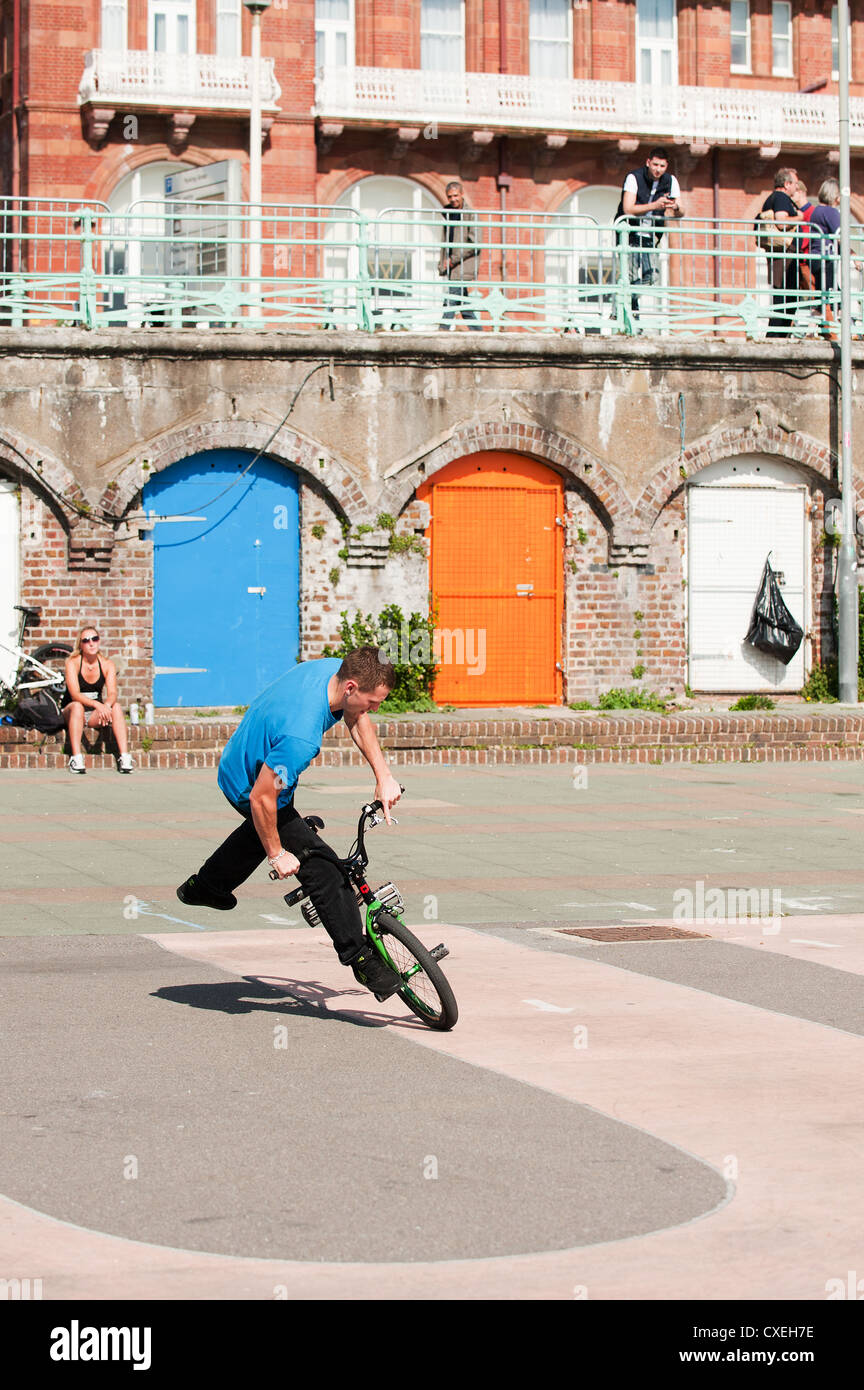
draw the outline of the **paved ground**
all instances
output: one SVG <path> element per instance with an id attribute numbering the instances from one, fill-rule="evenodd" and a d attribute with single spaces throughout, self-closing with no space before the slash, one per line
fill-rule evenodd
<path id="1" fill-rule="evenodd" d="M 0 1141 L 0 1278 L 42 1277 L 45 1297 L 245 1298 L 361 1296 L 555 1298 L 825 1299 L 828 1282 L 861 1267 L 864 869 L 857 851 L 864 805 L 857 764 L 602 768 L 475 769 L 409 769 L 399 828 L 373 832 L 371 882 L 393 877 L 407 897 L 407 917 L 431 945 L 443 938 L 462 1017 L 451 1035 L 432 1034 L 393 1002 L 378 1006 L 339 965 L 323 933 L 308 931 L 261 870 L 230 915 L 182 909 L 172 889 L 235 822 L 208 773 L 3 773 L 0 1014 L 5 1019 Z M 306 782 L 300 809 L 321 811 L 334 845 L 346 847 L 370 783 L 355 772 L 325 771 Z M 618 943 L 563 933 L 625 923 L 672 923 L 699 936 Z"/>

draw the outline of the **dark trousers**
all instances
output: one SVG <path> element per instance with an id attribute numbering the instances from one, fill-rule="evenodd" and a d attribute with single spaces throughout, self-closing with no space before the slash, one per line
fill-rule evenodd
<path id="1" fill-rule="evenodd" d="M 347 963 L 363 944 L 362 923 L 354 892 L 338 869 L 321 858 L 315 857 L 302 865 L 296 877 L 309 894 L 342 962 Z M 245 814 L 242 822 L 202 866 L 198 875 L 205 886 L 219 893 L 228 894 L 249 877 L 267 858 L 250 814 Z M 302 848 L 326 847 L 320 837 L 297 812 L 292 804 L 278 808 L 277 823 L 282 846 L 298 857 Z M 285 879 L 286 892 L 295 886 L 293 878 Z"/>
<path id="2" fill-rule="evenodd" d="M 799 303 L 797 292 L 799 282 L 796 261 L 785 260 L 782 256 L 769 255 L 768 260 L 769 276 L 772 288 L 772 312 L 769 318 L 766 337 L 790 336 Z"/>
<path id="3" fill-rule="evenodd" d="M 657 277 L 656 237 L 653 231 L 642 230 L 630 233 L 629 242 L 632 249 L 629 255 L 629 279 L 631 285 L 653 285 Z M 639 298 L 634 293 L 631 297 L 631 310 L 633 317 L 639 318 Z"/>
<path id="4" fill-rule="evenodd" d="M 462 318 L 466 321 L 472 320 L 472 329 L 481 330 L 477 313 L 469 307 L 470 303 L 468 286 L 466 282 L 460 282 L 450 281 L 448 285 L 445 306 L 440 327 L 444 329 L 455 316 L 456 312 L 461 312 Z"/>

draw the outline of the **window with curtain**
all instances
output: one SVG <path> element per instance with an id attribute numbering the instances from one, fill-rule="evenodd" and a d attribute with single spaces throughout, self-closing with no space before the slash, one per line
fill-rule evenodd
<path id="1" fill-rule="evenodd" d="M 657 85 L 668 86 L 677 85 L 677 45 L 675 0 L 637 0 L 637 81 L 644 85 Z"/>
<path id="2" fill-rule="evenodd" d="M 464 0 L 421 0 L 421 68 L 425 70 L 460 72 L 464 71 Z"/>
<path id="3" fill-rule="evenodd" d="M 839 80 L 840 63 L 839 56 L 839 13 L 838 6 L 834 5 L 831 12 L 831 78 L 835 81 Z M 848 52 L 848 74 L 850 81 L 852 78 L 851 26 L 851 13 Z"/>
<path id="4" fill-rule="evenodd" d="M 773 0 L 772 7 L 772 75 L 793 76 L 792 59 L 792 25 L 791 4 L 786 0 Z"/>
<path id="5" fill-rule="evenodd" d="M 101 15 L 101 45 L 103 49 L 124 51 L 127 47 L 127 11 L 126 0 L 102 0 Z"/>
<path id="6" fill-rule="evenodd" d="M 333 68 L 354 67 L 354 17 L 353 0 L 315 0 L 315 58 L 316 68 L 328 67 Z"/>
<path id="7" fill-rule="evenodd" d="M 730 13 L 730 71 L 750 73 L 751 69 L 750 26 L 750 7 L 749 0 L 731 0 Z"/>
<path id="8" fill-rule="evenodd" d="M 548 79 L 570 79 L 573 73 L 571 14 L 571 0 L 530 0 L 529 17 L 529 63 L 531 76 Z"/>
<path id="9" fill-rule="evenodd" d="M 223 57 L 232 58 L 241 56 L 241 0 L 217 0 L 216 16 L 217 20 L 217 54 Z"/>

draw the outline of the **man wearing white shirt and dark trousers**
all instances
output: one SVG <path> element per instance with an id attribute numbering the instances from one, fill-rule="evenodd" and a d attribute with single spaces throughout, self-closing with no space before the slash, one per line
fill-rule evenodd
<path id="1" fill-rule="evenodd" d="M 679 219 L 684 215 L 680 205 L 680 187 L 676 178 L 668 170 L 668 151 L 661 146 L 651 150 L 645 165 L 629 173 L 625 179 L 616 218 L 626 217 L 633 229 L 629 234 L 629 243 L 631 247 L 629 272 L 631 285 L 649 285 L 655 283 L 657 272 L 655 250 L 664 231 L 667 218 Z M 639 318 L 639 301 L 635 293 L 631 298 L 631 310 L 634 318 Z"/>

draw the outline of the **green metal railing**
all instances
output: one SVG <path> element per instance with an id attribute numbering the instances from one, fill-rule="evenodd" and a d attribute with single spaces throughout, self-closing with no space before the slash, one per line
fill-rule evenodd
<path id="1" fill-rule="evenodd" d="M 461 316 L 466 327 L 492 332 L 570 333 L 584 335 L 681 334 L 747 337 L 829 335 L 836 329 L 839 299 L 836 246 L 797 239 L 773 255 L 758 247 L 752 222 L 684 219 L 654 231 L 568 214 L 467 212 L 444 244 L 447 226 L 442 212 L 389 209 L 368 217 L 347 208 L 267 205 L 251 212 L 247 204 L 142 201 L 117 214 L 102 204 L 52 200 L 0 200 L 0 326 L 76 325 L 91 329 L 156 327 L 261 330 L 434 331 Z M 853 326 L 857 332 L 864 313 L 864 229 L 853 228 Z M 249 274 L 250 227 L 260 239 L 262 272 L 252 280 Z M 463 273 L 439 274 L 440 256 L 467 253 Z"/>

